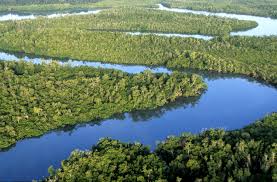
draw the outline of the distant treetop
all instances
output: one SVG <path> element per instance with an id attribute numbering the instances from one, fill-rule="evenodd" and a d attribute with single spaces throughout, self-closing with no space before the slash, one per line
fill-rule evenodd
<path id="1" fill-rule="evenodd" d="M 52 4 L 69 3 L 93 3 L 101 1 L 102 0 L 0 0 L 0 4 L 3 5 L 3 4 L 8 5 L 19 5 L 36 4 Z"/>

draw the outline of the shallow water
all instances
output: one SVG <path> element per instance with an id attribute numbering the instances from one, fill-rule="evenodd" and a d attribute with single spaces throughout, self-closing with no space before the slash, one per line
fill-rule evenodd
<path id="1" fill-rule="evenodd" d="M 255 16 L 247 15 L 232 14 L 226 13 L 216 13 L 205 11 L 198 11 L 185 9 L 173 8 L 168 8 L 164 6 L 161 4 L 159 4 L 159 10 L 160 10 L 183 13 L 190 13 L 200 15 L 210 16 L 214 16 L 228 18 L 232 18 L 240 20 L 245 20 L 254 21 L 258 23 L 258 27 L 249 30 L 236 32 L 231 32 L 231 35 L 246 36 L 264 36 L 277 35 L 277 19 L 275 19 L 264 17 Z"/>
<path id="2" fill-rule="evenodd" d="M 57 13 L 46 15 L 33 15 L 35 14 L 27 15 L 23 15 L 13 14 L 11 13 L 0 16 L 0 21 L 7 21 L 11 20 L 15 21 L 19 20 L 34 19 L 39 18 L 37 17 L 51 18 L 55 18 L 68 16 L 81 15 L 96 14 L 102 11 L 100 10 L 88 10 L 90 11 L 85 11 L 69 13 Z"/>
<path id="3" fill-rule="evenodd" d="M 185 34 L 169 33 L 152 33 L 136 32 L 127 32 L 127 34 L 132 35 L 154 35 L 168 37 L 178 37 L 187 38 L 189 37 L 198 39 L 209 40 L 210 40 L 214 37 L 205 35 L 193 34 Z"/>

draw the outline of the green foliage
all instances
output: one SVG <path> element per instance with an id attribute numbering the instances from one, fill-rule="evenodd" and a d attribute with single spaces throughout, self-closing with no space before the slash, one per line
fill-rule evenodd
<path id="1" fill-rule="evenodd" d="M 118 141 L 107 139 L 102 139 L 92 150 L 88 152 L 75 151 L 71 154 L 70 158 L 62 162 L 62 169 L 56 171 L 57 177 L 53 177 L 53 181 L 64 181 L 68 182 L 81 181 L 85 182 L 86 181 L 142 181 L 140 182 L 149 181 L 165 181 L 164 173 L 166 168 L 164 162 L 160 160 L 157 156 L 151 153 L 148 148 L 144 147 L 140 144 L 125 144 Z"/>
<path id="2" fill-rule="evenodd" d="M 139 64 L 155 66 L 166 66 L 173 69 L 193 68 L 224 73 L 235 73 L 247 75 L 259 79 L 261 79 L 274 85 L 277 85 L 277 36 L 265 37 L 220 37 L 207 41 L 190 38 L 185 39 L 176 37 L 169 38 L 150 35 L 148 36 L 131 36 L 124 33 L 98 32 L 72 28 L 32 28 L 34 25 L 28 21 L 21 22 L 15 22 L 7 24 L 2 24 L 2 29 L 3 35 L 0 39 L 0 48 L 9 51 L 22 52 L 40 55 L 63 58 L 69 58 L 83 60 L 99 60 L 106 62 L 129 64 Z M 38 25 L 43 24 L 44 20 L 41 20 Z"/>
<path id="3" fill-rule="evenodd" d="M 221 35 L 227 35 L 232 31 L 248 29 L 255 27 L 258 23 L 251 21 L 244 21 L 233 19 L 214 17 L 201 15 L 185 14 L 149 9 L 135 7 L 129 8 L 117 8 L 104 10 L 98 14 L 94 15 L 78 16 L 71 16 L 51 19 L 43 18 L 39 20 L 18 22 L 16 27 L 13 29 L 22 29 L 26 28 L 30 31 L 40 29 L 58 28 L 61 29 L 78 28 L 84 30 L 88 30 L 95 31 L 99 30 L 104 31 L 130 31 L 153 32 L 168 32 L 196 34 Z M 13 22 L 6 26 L 14 26 Z"/>
<path id="4" fill-rule="evenodd" d="M 196 0 L 198 1 L 192 0 L 164 0 L 165 5 L 171 7 L 186 8 L 196 10 L 204 10 L 216 12 L 223 12 L 241 14 L 248 14 L 262 16 L 268 16 L 272 17 L 277 18 L 277 1 L 275 0 L 231 0 L 233 1 L 227 0 Z"/>
<path id="5" fill-rule="evenodd" d="M 117 113 L 122 113 L 130 111 L 151 108 L 155 108 L 164 105 L 181 97 L 186 97 L 199 95 L 206 86 L 200 77 L 196 75 L 187 75 L 176 72 L 170 75 L 166 74 L 154 74 L 148 71 L 138 74 L 129 74 L 119 71 L 93 68 L 89 67 L 79 67 L 73 68 L 69 66 L 60 66 L 54 63 L 50 64 L 36 65 L 31 63 L 17 62 L 0 62 L 0 148 L 4 148 L 14 144 L 17 140 L 29 137 L 41 135 L 50 130 L 93 120 L 95 123 L 100 119 L 108 118 Z"/>
<path id="6" fill-rule="evenodd" d="M 151 153 L 139 144 L 125 144 L 115 140 L 103 139 L 90 151 L 86 152 L 75 151 L 68 159 L 62 162 L 62 167 L 54 172 L 46 181 L 144 181 L 153 181 L 157 180 L 170 181 L 274 181 L 276 177 L 277 163 L 276 159 L 277 149 L 276 137 L 269 133 L 277 133 L 276 122 L 277 124 L 277 113 L 271 115 L 262 120 L 255 123 L 243 129 L 235 131 L 211 130 L 206 131 L 198 135 L 194 135 L 186 133 L 179 137 L 171 137 L 159 144 L 156 150 Z M 268 126 L 269 134 L 263 133 L 260 137 L 259 133 L 264 126 Z M 245 139 L 246 132 L 250 137 Z M 265 142 L 264 138 L 271 139 Z"/>
<path id="7" fill-rule="evenodd" d="M 26 0 L 28 1 L 22 0 L 2 0 L 2 3 L 0 3 L 0 12 L 3 13 L 11 12 L 16 13 L 22 13 L 43 14 L 47 14 L 53 12 L 66 12 L 82 10 L 87 10 L 96 8 L 100 8 L 123 7 L 156 7 L 156 4 L 160 3 L 160 0 L 104 0 Z M 38 3 L 29 3 L 33 1 Z"/>
<path id="8" fill-rule="evenodd" d="M 3 5 L 22 5 L 39 4 L 54 4 L 71 3 L 94 3 L 99 1 L 101 0 L 0 0 L 0 4 Z"/>

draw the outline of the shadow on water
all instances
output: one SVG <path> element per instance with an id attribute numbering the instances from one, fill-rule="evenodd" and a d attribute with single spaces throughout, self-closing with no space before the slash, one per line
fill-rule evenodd
<path id="1" fill-rule="evenodd" d="M 90 63 L 92 64 L 95 63 L 99 63 L 103 65 L 107 65 L 116 66 L 116 65 L 129 67 L 127 66 L 133 67 L 137 66 L 144 67 L 145 71 L 147 69 L 151 69 L 162 68 L 159 66 L 153 66 L 138 64 L 118 64 L 116 63 L 98 60 L 83 60 L 73 59 L 69 57 L 56 57 L 52 56 L 40 55 L 30 53 L 26 53 L 22 51 L 21 52 L 8 50 L 0 49 L 0 61 L 23 61 L 32 62 L 36 64 L 38 64 L 49 61 L 55 61 L 64 64 L 68 63 L 70 64 L 76 62 L 78 62 L 78 66 L 91 66 Z M 118 68 L 113 68 L 116 69 Z"/>
<path id="2" fill-rule="evenodd" d="M 174 110 L 180 108 L 194 107 L 197 104 L 201 97 L 204 93 L 202 95 L 195 97 L 184 98 L 180 98 L 174 102 L 166 104 L 165 106 L 157 108 L 152 110 L 148 110 L 134 111 L 129 113 L 129 115 L 135 123 L 136 122 L 146 122 L 154 118 L 161 118 L 166 112 Z M 123 119 L 125 119 L 125 114 L 124 117 Z"/>
<path id="3" fill-rule="evenodd" d="M 244 79 L 251 83 L 258 83 L 265 86 L 272 88 L 277 89 L 277 85 L 273 85 L 268 83 L 263 80 L 251 77 L 243 74 L 233 73 L 222 73 L 215 71 L 209 71 L 205 70 L 193 69 L 189 68 L 190 69 L 170 69 L 168 70 L 175 71 L 179 71 L 192 74 L 196 74 L 202 76 L 205 80 L 206 81 L 212 81 L 220 79 L 235 79 L 237 78 Z"/>
<path id="4" fill-rule="evenodd" d="M 165 113 L 179 108 L 183 108 L 184 109 L 188 107 L 193 107 L 197 104 L 201 97 L 205 92 L 205 90 L 201 95 L 194 97 L 182 98 L 178 98 L 176 101 L 168 103 L 166 105 L 158 107 L 154 109 L 137 110 L 125 113 L 121 113 L 115 114 L 111 117 L 107 119 L 90 121 L 86 123 L 74 125 L 69 125 L 65 127 L 52 131 L 50 132 L 66 132 L 71 133 L 75 130 L 77 130 L 82 127 L 88 126 L 94 126 L 98 125 L 99 126 L 104 122 L 107 120 L 115 120 L 122 121 L 127 119 L 128 118 L 132 118 L 130 119 L 134 122 L 146 122 L 151 120 L 154 119 L 162 118 Z"/>
<path id="5" fill-rule="evenodd" d="M 110 137 L 125 142 L 131 142 L 138 141 L 154 149 L 156 141 L 164 140 L 169 135 L 178 135 L 184 132 L 199 133 L 202 129 L 211 128 L 225 128 L 229 130 L 241 128 L 264 116 L 270 112 L 276 111 L 276 105 L 277 95 L 276 90 L 267 86 L 261 82 L 246 76 L 234 74 L 222 74 L 215 72 L 211 72 L 188 69 L 182 71 L 189 73 L 201 74 L 209 88 L 198 97 L 181 98 L 164 106 L 149 110 L 143 110 L 120 114 L 116 114 L 109 118 L 102 120 L 96 120 L 81 124 L 66 126 L 60 129 L 53 130 L 41 136 L 22 140 L 12 147 L 4 151 L 0 152 L 0 163 L 6 164 L 0 167 L 0 178 L 16 180 L 21 179 L 31 180 L 32 179 L 40 179 L 47 174 L 47 169 L 51 164 L 58 168 L 60 165 L 60 161 L 68 157 L 71 151 L 75 149 L 86 150 L 96 143 L 101 137 Z M 130 73 L 137 73 L 149 69 L 157 73 L 170 73 L 173 71 L 162 67 L 153 67 L 130 65 L 126 65 L 99 63 L 80 61 L 68 61 L 69 65 L 76 66 L 86 66 L 110 68 L 118 69 Z M 9 54 L 0 52 L 0 59 L 17 61 L 21 59 L 28 62 L 33 62 L 39 64 L 43 62 L 42 59 L 35 56 L 23 54 Z M 26 164 L 24 167 L 18 166 L 18 162 Z M 63 65 L 67 61 L 65 58 L 64 62 L 58 62 Z"/>
<path id="6" fill-rule="evenodd" d="M 63 127 L 56 129 L 50 131 L 39 136 L 31 137 L 23 139 L 17 142 L 24 141 L 24 140 L 33 139 L 37 138 L 38 139 L 44 136 L 45 135 L 52 133 L 56 133 L 58 135 L 63 133 L 67 133 L 69 136 L 73 133 L 80 128 L 86 127 L 89 126 L 93 127 L 96 126 L 101 126 L 102 123 L 108 120 L 112 120 L 123 121 L 129 118 L 130 118 L 132 122 L 146 122 L 152 120 L 150 119 L 160 118 L 167 112 L 172 111 L 179 108 L 184 108 L 184 109 L 189 106 L 194 107 L 200 99 L 201 97 L 205 92 L 204 90 L 201 95 L 194 97 L 190 97 L 186 98 L 182 97 L 177 99 L 176 101 L 168 103 L 166 105 L 158 107 L 154 109 L 137 110 L 125 113 L 119 113 L 115 114 L 109 118 L 103 119 L 98 119 L 79 124 L 67 125 Z M 16 147 L 16 143 L 8 148 L 0 149 L 0 153 L 9 151 L 11 149 Z"/>

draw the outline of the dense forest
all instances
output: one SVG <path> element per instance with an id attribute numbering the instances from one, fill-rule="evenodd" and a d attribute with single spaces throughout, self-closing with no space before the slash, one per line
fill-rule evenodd
<path id="1" fill-rule="evenodd" d="M 138 74 L 128 74 L 120 71 L 94 68 L 88 67 L 79 67 L 73 68 L 69 66 L 60 66 L 54 63 L 38 65 L 30 63 L 18 62 L 0 62 L 0 148 L 4 148 L 14 144 L 17 140 L 29 137 L 41 135 L 50 130 L 92 120 L 95 122 L 102 119 L 108 118 L 115 114 L 136 110 L 145 109 L 151 109 L 162 106 L 179 98 L 199 95 L 206 87 L 200 76 L 194 75 L 188 75 L 176 72 L 170 75 L 166 74 L 154 74 L 148 71 Z"/>
<path id="2" fill-rule="evenodd" d="M 228 36 L 218 37 L 209 41 L 190 38 L 185 39 L 176 37 L 161 37 L 152 35 L 144 36 L 133 36 L 118 32 L 104 32 L 92 31 L 76 28 L 61 28 L 57 27 L 45 28 L 40 28 L 28 23 L 29 21 L 2 23 L 0 29 L 2 36 L 0 36 L 0 48 L 7 51 L 22 52 L 43 56 L 47 56 L 59 58 L 68 58 L 92 61 L 96 60 L 106 62 L 130 64 L 139 64 L 155 66 L 166 66 L 173 69 L 188 68 L 193 68 L 224 73 L 233 73 L 244 74 L 259 79 L 261 79 L 274 85 L 277 85 L 277 40 L 276 36 L 266 37 L 230 37 Z"/>
<path id="3" fill-rule="evenodd" d="M 97 8 L 101 8 L 122 7 L 157 7 L 156 4 L 160 3 L 160 0 L 134 0 L 136 1 L 130 0 L 102 0 L 98 1 L 90 0 L 69 0 L 62 2 L 58 3 L 58 0 L 54 0 L 55 3 L 39 4 L 32 3 L 26 4 L 22 3 L 16 4 L 13 3 L 9 4 L 0 4 L 0 13 L 5 13 L 10 12 L 14 13 L 43 14 L 51 12 L 64 12 L 80 10 L 85 10 Z M 6 1 L 4 2 L 8 1 L 10 0 L 4 0 Z M 25 2 L 24 0 L 22 1 Z M 66 2 L 68 3 L 63 3 Z"/>
<path id="4" fill-rule="evenodd" d="M 228 35 L 231 31 L 235 31 L 249 29 L 257 26 L 257 23 L 252 21 L 244 21 L 233 19 L 206 16 L 202 15 L 184 14 L 147 9 L 139 8 L 115 8 L 111 9 L 105 10 L 96 15 L 80 16 L 71 16 L 55 19 L 43 19 L 31 21 L 18 22 L 18 27 L 32 29 L 58 28 L 78 28 L 86 30 L 95 30 L 118 31 L 130 31 L 153 32 L 169 32 L 195 34 L 222 35 Z M 14 26 L 13 23 L 4 26 Z"/>
<path id="5" fill-rule="evenodd" d="M 196 0 L 198 1 L 192 0 L 164 0 L 163 2 L 166 6 L 170 7 L 185 8 L 196 10 L 204 10 L 216 12 L 223 12 L 241 14 L 248 14 L 260 16 L 267 16 L 275 18 L 277 18 L 277 1 L 275 0 L 221 0 Z"/>
<path id="6" fill-rule="evenodd" d="M 122 143 L 116 140 L 107 139 L 103 139 L 89 151 L 74 151 L 68 159 L 63 161 L 60 169 L 55 170 L 52 166 L 49 169 L 50 176 L 44 181 L 131 181 L 214 181 L 273 181 L 277 180 L 277 164 L 276 160 L 277 146 L 277 114 L 273 113 L 262 120 L 236 131 L 208 130 L 198 135 L 194 135 L 186 133 L 179 137 L 170 137 L 165 141 L 159 144 L 154 152 L 150 152 L 149 148 L 137 143 Z"/>
<path id="7" fill-rule="evenodd" d="M 196 10 L 204 10 L 216 12 L 222 12 L 244 14 L 248 14 L 260 16 L 269 16 L 277 19 L 277 4 L 276 0 L 215 0 L 154 0 L 138 0 L 134 1 L 126 0 L 0 0 L 0 12 L 12 11 L 19 12 L 25 12 L 33 13 L 31 12 L 52 11 L 56 11 L 67 10 L 77 8 L 92 8 L 99 7 L 103 8 L 112 7 L 138 7 L 136 6 L 145 7 L 153 7 L 157 5 L 155 4 L 162 3 L 168 7 L 180 8 L 184 8 Z"/>

